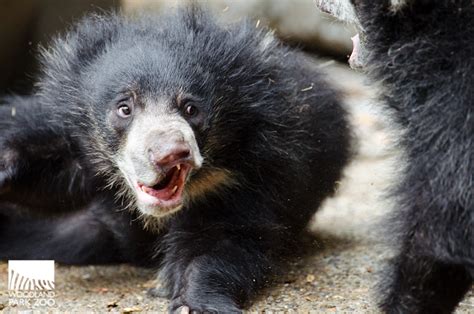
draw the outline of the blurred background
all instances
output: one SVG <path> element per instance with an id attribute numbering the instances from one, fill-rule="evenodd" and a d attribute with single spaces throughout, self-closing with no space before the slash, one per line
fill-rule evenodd
<path id="1" fill-rule="evenodd" d="M 0 94 L 11 92 L 27 93 L 31 90 L 32 82 L 38 70 L 37 55 L 39 46 L 47 46 L 52 36 L 65 30 L 69 25 L 82 16 L 90 12 L 98 12 L 106 10 L 122 10 L 127 14 L 132 14 L 143 10 L 150 11 L 165 12 L 177 6 L 187 4 L 187 0 L 0 0 Z M 332 57 L 340 61 L 346 60 L 351 48 L 350 35 L 353 31 L 350 26 L 344 25 L 325 15 L 321 15 L 315 7 L 312 0 L 244 0 L 240 1 L 230 0 L 203 0 L 198 2 L 207 6 L 227 22 L 235 21 L 244 17 L 250 17 L 257 23 L 271 27 L 281 39 L 290 44 L 309 52 Z"/>

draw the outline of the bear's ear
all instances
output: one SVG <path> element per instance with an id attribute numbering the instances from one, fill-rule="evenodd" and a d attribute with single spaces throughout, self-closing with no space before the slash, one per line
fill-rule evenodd
<path id="1" fill-rule="evenodd" d="M 113 13 L 103 15 L 90 15 L 83 18 L 69 30 L 66 34 L 58 36 L 52 40 L 50 47 L 46 49 L 42 49 L 40 58 L 42 70 L 38 86 L 43 92 L 51 91 L 68 87 L 69 90 L 77 85 L 79 76 L 84 69 L 107 49 L 107 46 L 115 41 L 124 19 L 120 15 Z"/>

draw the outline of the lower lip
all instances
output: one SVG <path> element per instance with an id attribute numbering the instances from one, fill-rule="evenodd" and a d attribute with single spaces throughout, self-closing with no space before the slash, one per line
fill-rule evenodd
<path id="1" fill-rule="evenodd" d="M 145 192 L 140 188 L 138 184 L 136 184 L 135 187 L 138 201 L 146 205 L 154 206 L 158 206 L 161 204 L 161 200 Z"/>

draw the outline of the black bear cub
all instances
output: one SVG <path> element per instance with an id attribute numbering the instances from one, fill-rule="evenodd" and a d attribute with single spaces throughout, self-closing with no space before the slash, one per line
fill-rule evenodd
<path id="1" fill-rule="evenodd" d="M 474 3 L 470 0 L 385 0 L 381 1 L 351 0 L 332 1 L 318 0 L 319 6 L 342 17 L 355 19 L 362 31 L 360 40 L 350 60 L 357 65 L 365 67 L 371 77 L 383 84 L 382 99 L 393 109 L 394 117 L 404 132 L 401 143 L 406 152 L 403 176 L 394 193 L 397 204 L 395 212 L 385 227 L 393 239 L 397 254 L 381 282 L 381 308 L 388 313 L 448 313 L 453 311 L 472 285 L 474 273 L 474 43 Z"/>
<path id="2" fill-rule="evenodd" d="M 87 17 L 42 53 L 43 70 L 35 94 L 26 98 L 9 97 L 1 108 L 0 141 L 2 148 L 0 176 L 0 201 L 3 216 L 0 253 L 2 258 L 46 258 L 69 263 L 92 263 L 125 262 L 144 265 L 161 265 L 160 277 L 166 284 L 166 295 L 171 299 L 170 310 L 236 312 L 247 306 L 294 249 L 303 230 L 323 199 L 330 196 L 350 155 L 350 136 L 346 113 L 337 94 L 320 75 L 311 70 L 301 55 L 283 46 L 271 34 L 248 23 L 220 25 L 200 9 L 186 9 L 164 17 L 148 16 L 132 19 L 113 14 Z M 141 228 L 140 220 L 151 226 L 148 231 Z M 31 214 L 18 220 L 19 211 Z M 60 217 L 52 212 L 65 212 Z"/>

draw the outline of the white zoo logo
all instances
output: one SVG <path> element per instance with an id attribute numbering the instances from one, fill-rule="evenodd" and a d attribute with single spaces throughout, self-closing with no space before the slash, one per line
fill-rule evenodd
<path id="1" fill-rule="evenodd" d="M 55 285 L 54 280 L 54 260 L 10 260 L 8 263 L 8 289 L 17 291 L 20 290 L 54 290 Z"/>

